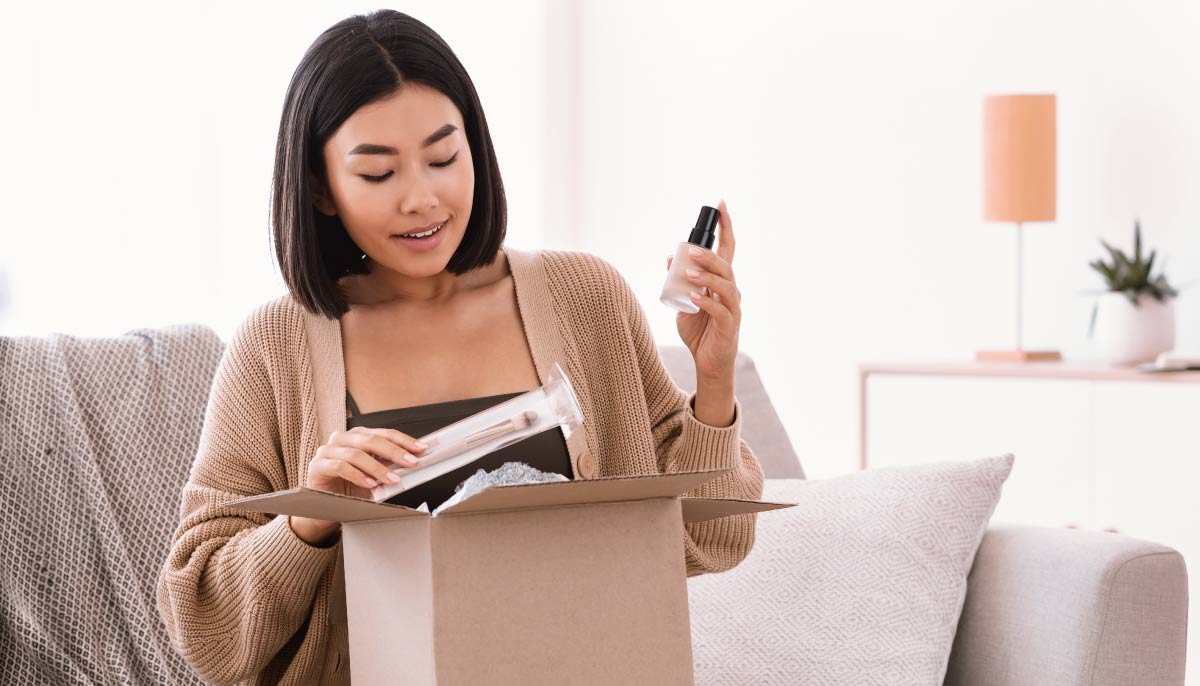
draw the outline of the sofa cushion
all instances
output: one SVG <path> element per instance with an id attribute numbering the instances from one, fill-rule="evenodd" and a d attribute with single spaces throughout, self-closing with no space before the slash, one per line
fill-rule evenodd
<path id="1" fill-rule="evenodd" d="M 804 472 L 786 431 L 766 391 L 754 362 L 744 351 L 738 351 L 734 369 L 735 394 L 742 406 L 741 436 L 757 457 L 766 478 L 805 478 Z M 689 394 L 696 390 L 695 367 L 690 351 L 683 345 L 659 345 L 658 350 L 665 369 L 676 385 Z"/>
<path id="2" fill-rule="evenodd" d="M 822 480 L 766 479 L 762 500 L 799 503 L 796 507 L 760 515 L 753 550 L 741 564 L 726 573 L 696 576 L 689 579 L 696 684 L 809 684 L 825 686 L 877 684 L 942 684 L 966 590 L 966 581 L 976 552 L 1014 461 L 1011 455 L 978 460 L 883 468 Z"/>
<path id="3" fill-rule="evenodd" d="M 2 337 L 0 341 L 0 555 L 0 669 L 5 684 L 199 684 L 184 660 L 172 648 L 155 605 L 154 584 L 179 518 L 179 493 L 193 461 L 212 379 L 225 346 L 214 331 L 204 325 L 189 324 L 153 329 L 137 329 L 118 337 L 88 338 L 56 333 L 45 337 Z"/>

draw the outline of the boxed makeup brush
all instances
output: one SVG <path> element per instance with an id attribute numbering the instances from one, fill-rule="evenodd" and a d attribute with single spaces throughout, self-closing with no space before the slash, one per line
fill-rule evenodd
<path id="1" fill-rule="evenodd" d="M 396 485 L 385 482 L 372 489 L 372 500 L 379 502 L 465 466 L 493 452 L 555 427 L 561 427 L 567 437 L 583 423 L 582 412 L 571 384 L 559 365 L 554 364 L 544 385 L 446 426 L 434 432 L 416 438 L 431 447 L 420 456 L 415 466 L 406 468 L 390 464 L 389 469 L 401 479 Z"/>

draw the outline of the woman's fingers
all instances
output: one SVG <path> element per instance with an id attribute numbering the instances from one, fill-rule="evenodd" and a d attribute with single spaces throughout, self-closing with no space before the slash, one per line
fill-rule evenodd
<path id="1" fill-rule="evenodd" d="M 730 263 L 716 253 L 700 248 L 694 248 L 697 252 L 688 251 L 693 262 L 698 268 L 712 272 L 732 282 L 736 281 Z"/>
<path id="2" fill-rule="evenodd" d="M 715 320 L 719 320 L 729 327 L 736 327 L 736 320 L 732 311 L 724 304 L 714 299 L 711 294 L 701 295 L 694 291 L 690 295 L 691 301 L 697 305 L 700 309 L 708 314 Z"/>
<path id="3" fill-rule="evenodd" d="M 391 463 L 403 467 L 412 467 L 418 463 L 414 453 L 423 453 L 428 449 L 410 436 L 395 430 L 364 427 L 356 427 L 347 431 L 336 431 L 331 434 L 326 444 L 319 447 L 306 472 L 305 485 L 327 491 L 339 479 L 363 488 L 371 489 L 382 483 L 397 483 L 399 478 L 392 470 Z"/>
<path id="4" fill-rule="evenodd" d="M 433 446 L 427 446 L 413 437 L 409 435 L 393 429 L 362 427 L 355 427 L 349 431 L 356 433 L 367 434 L 380 436 L 386 440 L 412 453 L 419 453 L 424 451 Z"/>
<path id="5" fill-rule="evenodd" d="M 314 467 L 320 476 L 335 476 L 362 487 L 370 489 L 382 483 L 398 483 L 399 477 L 391 472 L 390 468 L 361 450 L 344 446 L 336 445 L 332 446 L 324 446 L 320 454 L 322 461 L 314 461 Z"/>
<path id="6" fill-rule="evenodd" d="M 740 314 L 740 307 L 741 295 L 735 284 L 710 272 L 688 269 L 687 274 L 688 281 L 697 286 L 702 286 L 707 288 L 718 296 L 715 300 L 727 307 L 735 315 Z"/>
<path id="7" fill-rule="evenodd" d="M 413 452 L 424 452 L 410 435 L 399 432 L 394 429 L 383 429 L 363 427 L 355 427 L 346 433 L 346 437 L 336 443 L 343 445 L 347 445 L 405 467 L 411 467 L 416 461 Z"/>
<path id="8" fill-rule="evenodd" d="M 355 451 L 360 458 L 365 462 L 373 463 L 373 465 L 361 464 L 356 464 L 351 456 L 344 454 L 339 455 L 339 459 L 334 461 L 334 467 L 335 475 L 347 481 L 368 489 L 373 489 L 382 482 L 387 483 L 393 482 L 382 472 L 387 472 L 387 468 L 359 451 Z M 342 448 L 338 451 L 347 451 L 352 449 Z M 380 470 L 375 473 L 371 470 Z"/>
<path id="9" fill-rule="evenodd" d="M 391 440 L 398 442 L 402 442 L 401 444 L 407 446 L 411 445 L 416 452 L 421 452 L 436 447 L 438 441 L 435 436 L 425 441 L 420 440 L 393 429 L 382 429 Z"/>
<path id="10" fill-rule="evenodd" d="M 389 462 L 405 468 L 413 466 L 418 462 L 413 455 L 397 444 L 397 440 L 410 443 L 416 448 L 416 442 L 401 432 L 385 429 L 376 429 L 364 427 L 356 427 L 350 431 L 336 432 L 330 437 L 330 443 L 318 449 L 318 457 L 324 458 L 320 464 L 314 461 L 309 470 L 315 469 L 320 476 L 340 478 L 363 488 L 371 489 L 382 483 L 398 483 L 399 477 L 392 472 Z"/>
<path id="11" fill-rule="evenodd" d="M 725 262 L 731 264 L 734 256 L 736 242 L 733 230 L 733 225 L 725 202 L 722 198 L 718 205 L 719 215 L 719 229 L 720 227 L 718 246 L 717 252 Z"/>

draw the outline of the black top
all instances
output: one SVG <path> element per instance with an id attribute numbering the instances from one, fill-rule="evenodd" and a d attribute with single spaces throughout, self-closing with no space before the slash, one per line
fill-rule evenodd
<path id="1" fill-rule="evenodd" d="M 573 478 L 569 453 L 561 429 L 550 429 L 488 454 L 475 461 L 394 496 L 384 502 L 415 508 L 426 502 L 431 512 L 455 494 L 456 487 L 480 469 L 491 471 L 510 461 L 525 463 L 544 472 L 553 472 L 561 474 L 569 479 Z M 417 439 L 423 436 L 469 416 L 522 394 L 522 392 L 466 399 L 360 414 L 356 404 L 347 390 L 346 401 L 351 415 L 347 420 L 347 430 L 359 426 L 396 429 Z"/>

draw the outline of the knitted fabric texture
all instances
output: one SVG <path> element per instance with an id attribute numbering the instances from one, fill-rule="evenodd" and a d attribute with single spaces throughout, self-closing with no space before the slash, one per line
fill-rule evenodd
<path id="1" fill-rule="evenodd" d="M 0 338 L 0 679 L 15 684 L 199 684 L 185 660 L 173 650 L 155 607 L 154 579 L 168 553 L 179 498 L 200 434 L 205 401 L 225 344 L 207 327 L 189 324 L 153 329 L 135 329 L 119 337 L 89 338 L 64 335 Z"/>
<path id="2" fill-rule="evenodd" d="M 157 584 L 158 607 L 174 645 L 204 680 L 253 684 L 350 683 L 340 535 L 327 547 L 311 546 L 293 534 L 287 517 L 250 513 L 221 506 L 225 501 L 299 486 L 309 460 L 334 430 L 345 429 L 345 384 L 340 323 L 312 314 L 286 295 L 256 308 L 238 327 L 218 367 L 206 412 L 196 459 L 182 496 L 179 522 Z M 764 479 L 757 459 L 740 436 L 741 404 L 735 401 L 734 423 L 727 427 L 710 427 L 694 417 L 694 395 L 681 392 L 664 369 L 643 311 L 627 282 L 608 261 L 583 252 L 523 251 L 505 248 L 531 353 L 542 381 L 554 362 L 560 363 L 573 383 L 583 411 L 585 425 L 568 439 L 573 466 L 594 460 L 594 477 L 731 468 L 730 473 L 685 495 L 759 500 Z M 729 570 L 745 558 L 754 543 L 755 514 L 681 525 L 687 576 Z"/>

